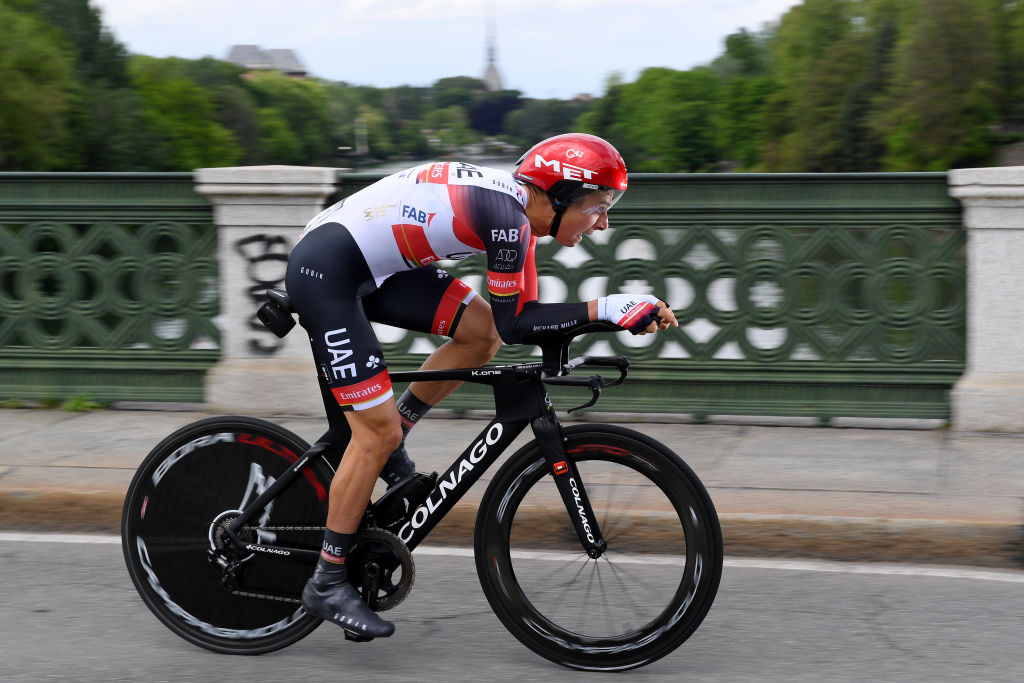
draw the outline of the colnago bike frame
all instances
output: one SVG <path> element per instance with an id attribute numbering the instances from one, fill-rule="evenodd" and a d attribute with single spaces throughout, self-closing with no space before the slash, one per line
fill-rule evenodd
<path id="1" fill-rule="evenodd" d="M 418 546 L 438 523 L 456 504 L 528 425 L 532 426 L 537 441 L 546 460 L 584 551 L 592 557 L 599 557 L 607 546 L 601 534 L 583 482 L 575 465 L 566 457 L 561 426 L 554 413 L 543 382 L 593 387 L 593 380 L 566 377 L 542 378 L 542 363 L 521 364 L 467 369 L 396 372 L 390 378 L 397 382 L 459 380 L 490 385 L 494 391 L 496 415 L 453 463 L 438 479 L 435 488 L 398 531 L 398 536 L 410 550 Z M 238 516 L 227 528 L 227 536 L 236 547 L 268 556 L 286 558 L 313 563 L 319 556 L 319 550 L 246 542 L 239 538 L 238 531 L 261 513 L 266 505 L 295 480 L 314 459 L 345 446 L 338 437 L 348 432 L 337 421 L 337 406 L 327 404 L 330 392 L 321 387 L 332 429 L 319 440 Z M 602 365 L 617 365 L 610 359 L 588 359 Z"/>

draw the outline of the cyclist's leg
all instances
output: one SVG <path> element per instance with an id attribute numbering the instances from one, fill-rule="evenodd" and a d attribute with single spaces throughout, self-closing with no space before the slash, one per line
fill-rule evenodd
<path id="1" fill-rule="evenodd" d="M 491 360 L 500 348 L 502 343 L 494 324 L 490 306 L 480 296 L 475 296 L 468 304 L 454 336 L 433 352 L 420 367 L 424 370 L 472 367 L 482 365 Z M 425 402 L 434 406 L 453 392 L 463 382 L 454 380 L 440 382 L 418 382 L 410 384 L 410 389 Z"/>
<path id="2" fill-rule="evenodd" d="M 327 528 L 316 571 L 303 590 L 302 604 L 309 613 L 336 623 L 361 637 L 390 636 L 395 627 L 374 614 L 361 600 L 348 578 L 346 559 L 381 467 L 402 437 L 390 382 L 380 345 L 362 308 L 362 296 L 376 287 L 369 268 L 347 230 L 338 224 L 328 224 L 307 235 L 297 244 L 290 257 L 286 282 L 295 308 L 309 337 L 315 362 L 352 429 L 352 437 L 330 487 Z"/>
<path id="3" fill-rule="evenodd" d="M 309 613 L 334 622 L 358 636 L 371 638 L 391 635 L 395 629 L 393 624 L 380 618 L 366 605 L 349 579 L 346 561 L 381 467 L 402 439 L 398 414 L 393 397 L 384 402 L 364 410 L 352 410 L 344 413 L 353 433 L 330 487 L 328 517 L 323 550 L 316 571 L 303 590 L 302 604 Z"/>
<path id="4" fill-rule="evenodd" d="M 371 320 L 415 331 L 448 336 L 449 340 L 431 354 L 422 365 L 421 369 L 443 369 L 479 366 L 490 360 L 502 345 L 494 325 L 489 305 L 464 283 L 436 266 L 427 266 L 393 275 L 375 292 L 363 301 L 368 315 Z M 415 465 L 405 452 L 404 437 L 428 410 L 454 391 L 462 383 L 457 381 L 412 383 L 398 400 L 403 432 L 402 445 L 395 451 L 380 476 L 392 486 L 415 472 Z"/>
<path id="5" fill-rule="evenodd" d="M 344 414 L 352 430 L 351 439 L 331 484 L 330 493 L 330 504 L 327 522 L 328 528 L 343 533 L 355 533 L 358 529 L 378 475 L 389 456 L 400 444 L 402 436 L 399 417 L 394 399 L 390 398 L 386 402 L 368 409 L 348 411 Z"/>
<path id="6" fill-rule="evenodd" d="M 397 273 L 388 278 L 375 293 L 366 297 L 364 305 L 370 320 L 414 331 L 445 336 L 450 339 L 432 353 L 421 366 L 423 370 L 461 368 L 481 365 L 492 359 L 502 345 L 494 324 L 490 306 L 467 285 L 444 270 L 430 264 L 414 270 Z M 424 403 L 433 406 L 452 393 L 462 382 L 452 381 L 412 383 L 409 388 Z"/>

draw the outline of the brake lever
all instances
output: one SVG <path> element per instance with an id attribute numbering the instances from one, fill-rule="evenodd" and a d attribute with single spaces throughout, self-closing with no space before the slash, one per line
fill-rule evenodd
<path id="1" fill-rule="evenodd" d="M 586 403 L 568 410 L 565 412 L 570 413 L 595 405 L 600 397 L 602 388 L 611 385 L 605 383 L 602 377 L 598 375 L 592 375 L 586 378 L 574 377 L 558 377 L 544 378 L 542 381 L 547 384 L 555 385 L 585 387 L 589 388 L 592 393 L 592 397 L 590 401 Z"/>
<path id="2" fill-rule="evenodd" d="M 564 365 L 564 369 L 567 374 L 578 367 L 587 365 L 601 367 L 613 367 L 617 369 L 619 373 L 619 377 L 615 380 L 609 381 L 602 379 L 602 387 L 616 386 L 622 383 L 626 377 L 630 366 L 630 362 L 628 358 L 621 356 L 614 356 L 610 357 L 602 356 L 580 356 L 569 361 Z"/>
<path id="3" fill-rule="evenodd" d="M 589 386 L 592 392 L 592 399 L 586 403 L 567 410 L 567 413 L 571 413 L 575 411 L 590 407 L 596 404 L 600 397 L 601 393 L 601 388 L 599 383 L 595 383 Z"/>

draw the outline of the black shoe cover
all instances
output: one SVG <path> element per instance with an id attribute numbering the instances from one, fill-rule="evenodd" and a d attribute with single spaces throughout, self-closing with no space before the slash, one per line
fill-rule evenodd
<path id="1" fill-rule="evenodd" d="M 301 598 L 302 605 L 309 614 L 335 623 L 353 635 L 366 639 L 391 636 L 394 631 L 394 624 L 382 619 L 364 603 L 354 586 L 348 581 L 333 584 L 320 580 L 323 575 L 318 572 L 305 585 Z"/>
<path id="2" fill-rule="evenodd" d="M 404 442 L 390 455 L 379 476 L 386 482 L 389 488 L 393 487 L 416 472 L 415 467 L 415 463 L 409 457 L 405 448 Z"/>

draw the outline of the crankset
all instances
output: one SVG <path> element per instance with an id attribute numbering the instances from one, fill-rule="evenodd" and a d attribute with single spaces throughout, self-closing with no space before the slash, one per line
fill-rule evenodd
<path id="1" fill-rule="evenodd" d="M 208 532 L 209 546 L 208 552 L 211 561 L 215 561 L 224 568 L 228 562 L 241 563 L 246 562 L 252 558 L 253 554 L 244 555 L 234 549 L 227 535 L 227 528 L 241 514 L 241 510 L 228 510 L 217 516 L 211 524 Z M 257 530 L 250 527 L 241 527 L 238 532 L 238 538 L 244 543 L 251 543 L 258 542 Z"/>
<path id="2" fill-rule="evenodd" d="M 415 568 L 412 556 L 405 544 L 395 534 L 372 526 L 359 531 L 346 561 L 350 581 L 358 590 L 369 607 L 377 612 L 389 610 L 402 602 L 412 587 L 415 577 Z"/>

